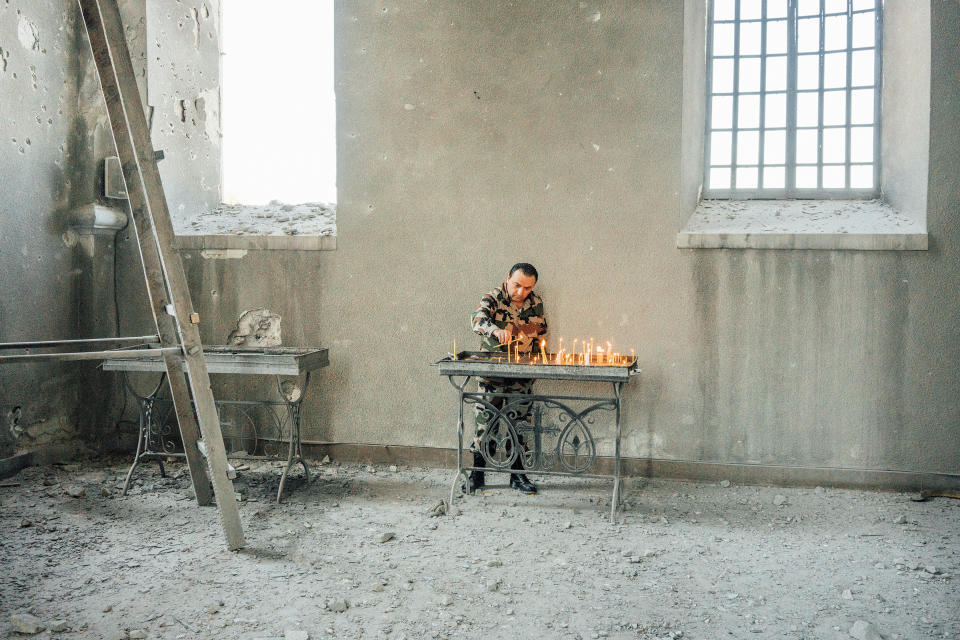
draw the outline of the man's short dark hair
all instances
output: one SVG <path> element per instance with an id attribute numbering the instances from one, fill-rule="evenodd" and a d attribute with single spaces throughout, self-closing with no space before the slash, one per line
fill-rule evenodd
<path id="1" fill-rule="evenodd" d="M 533 277 L 538 281 L 538 273 L 536 268 L 532 264 L 526 263 L 516 263 L 511 268 L 508 274 L 508 277 L 513 275 L 516 271 L 520 270 L 525 275 L 529 277 Z"/>

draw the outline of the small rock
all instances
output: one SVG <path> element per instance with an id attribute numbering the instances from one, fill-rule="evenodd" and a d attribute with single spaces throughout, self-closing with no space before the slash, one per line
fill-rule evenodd
<path id="1" fill-rule="evenodd" d="M 935 575 L 939 573 L 939 569 L 936 567 L 932 565 L 928 565 L 924 567 L 924 569 L 927 573 Z"/>
<path id="2" fill-rule="evenodd" d="M 846 589 L 841 592 L 841 598 L 847 600 L 851 600 L 853 599 L 853 595 L 851 590 L 850 589 Z"/>
<path id="3" fill-rule="evenodd" d="M 365 467 L 365 471 L 369 473 L 376 473 L 376 468 L 370 465 L 368 465 Z"/>
<path id="4" fill-rule="evenodd" d="M 348 609 L 350 605 L 348 601 L 344 599 L 333 602 L 331 606 L 331 610 L 335 612 L 340 613 L 344 612 Z"/>
<path id="5" fill-rule="evenodd" d="M 444 515 L 447 513 L 447 506 L 445 501 L 440 501 L 437 505 L 433 506 L 428 512 L 429 517 L 436 517 Z"/>
<path id="6" fill-rule="evenodd" d="M 53 620 L 48 627 L 51 632 L 59 633 L 67 630 L 68 628 L 67 622 L 64 620 Z"/>
<path id="7" fill-rule="evenodd" d="M 441 606 L 450 606 L 452 605 L 454 601 L 452 597 L 448 594 L 446 594 L 441 598 L 440 602 Z"/>
<path id="8" fill-rule="evenodd" d="M 413 583 L 412 582 L 408 580 L 402 586 L 403 589 L 407 591 L 412 591 L 414 587 Z"/>
<path id="9" fill-rule="evenodd" d="M 886 569 L 886 565 L 885 564 L 881 562 L 877 562 L 874 566 L 875 569 L 881 569 L 879 570 Z"/>
<path id="10" fill-rule="evenodd" d="M 498 559 L 494 559 L 487 562 L 487 566 L 490 567 L 502 567 L 503 565 L 502 561 Z"/>
<path id="11" fill-rule="evenodd" d="M 325 455 L 321 461 L 321 465 L 329 464 L 331 461 L 329 455 Z"/>
<path id="12" fill-rule="evenodd" d="M 894 520 L 894 524 L 906 524 L 907 522 L 905 516 L 901 514 Z"/>
<path id="13" fill-rule="evenodd" d="M 778 494 L 772 499 L 775 506 L 781 506 L 787 503 L 787 499 L 784 495 Z"/>
<path id="14" fill-rule="evenodd" d="M 107 605 L 103 607 L 102 611 L 105 613 L 112 611 L 112 605 Z"/>
<path id="15" fill-rule="evenodd" d="M 495 592 L 499 590 L 501 583 L 498 579 L 497 581 L 491 581 L 486 584 L 486 590 L 489 592 Z"/>
<path id="16" fill-rule="evenodd" d="M 284 640 L 309 640 L 309 634 L 307 631 L 296 629 L 288 629 L 290 628 L 284 630 Z"/>
<path id="17" fill-rule="evenodd" d="M 393 473 L 395 473 L 398 471 L 398 467 L 395 465 L 390 465 L 389 467 L 389 471 Z"/>
<path id="18" fill-rule="evenodd" d="M 568 521 L 563 525 L 563 529 L 568 529 L 572 528 L 572 523 Z"/>
<path id="19" fill-rule="evenodd" d="M 10 615 L 9 619 L 12 630 L 17 633 L 33 635 L 39 633 L 45 629 L 40 620 L 34 616 L 26 613 L 16 613 Z"/>
<path id="20" fill-rule="evenodd" d="M 146 631 L 141 629 L 134 629 L 129 631 L 127 637 L 131 640 L 145 640 L 148 636 Z"/>
<path id="21" fill-rule="evenodd" d="M 371 591 L 376 592 L 383 592 L 384 590 L 384 586 L 381 582 L 377 582 L 371 587 Z"/>
<path id="22" fill-rule="evenodd" d="M 642 558 L 638 555 L 634 555 L 629 558 L 629 562 L 632 563 L 640 563 Z"/>
<path id="23" fill-rule="evenodd" d="M 100 490 L 100 494 L 102 498 L 103 497 L 107 498 L 112 497 L 112 493 L 110 489 L 109 488 L 105 486 L 101 486 Z"/>
<path id="24" fill-rule="evenodd" d="M 871 624 L 863 620 L 857 620 L 852 626 L 849 631 L 849 635 L 857 640 L 883 640 L 883 638 L 875 627 Z"/>
<path id="25" fill-rule="evenodd" d="M 26 528 L 31 526 L 32 522 L 31 521 L 27 519 L 23 519 L 20 524 L 21 529 L 22 528 Z"/>
<path id="26" fill-rule="evenodd" d="M 65 488 L 65 492 L 69 497 L 76 498 L 81 498 L 86 495 L 85 488 L 81 486 L 70 486 Z"/>
<path id="27" fill-rule="evenodd" d="M 724 480 L 720 482 L 720 486 L 726 488 L 730 487 L 731 485 L 730 481 L 728 480 Z"/>
<path id="28" fill-rule="evenodd" d="M 379 539 L 380 543 L 385 543 L 395 539 L 396 536 L 394 532 L 386 532 Z"/>

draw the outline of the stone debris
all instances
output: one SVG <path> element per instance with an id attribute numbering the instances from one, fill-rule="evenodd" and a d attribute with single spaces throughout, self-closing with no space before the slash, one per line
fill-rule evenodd
<path id="1" fill-rule="evenodd" d="M 773 500 L 773 504 L 777 506 L 782 506 L 787 504 L 787 498 L 781 494 L 776 494 Z"/>
<path id="2" fill-rule="evenodd" d="M 857 620 L 851 627 L 849 631 L 849 635 L 857 640 L 884 640 L 882 636 L 873 624 L 863 620 Z"/>
<path id="3" fill-rule="evenodd" d="M 215 511 L 178 500 L 191 483 L 184 461 L 168 461 L 169 479 L 160 478 L 155 465 L 143 465 L 139 495 L 109 501 L 96 495 L 102 485 L 119 490 L 128 465 L 119 463 L 100 477 L 83 464 L 76 470 L 34 468 L 21 471 L 22 488 L 3 492 L 4 545 L 18 551 L 1 576 L 7 611 L 27 611 L 44 621 L 46 638 L 58 638 L 53 621 L 63 618 L 72 637 L 130 638 L 124 627 L 137 626 L 152 638 L 255 638 L 280 640 L 306 628 L 312 638 L 389 638 L 528 637 L 665 639 L 731 637 L 843 638 L 857 619 L 884 624 L 885 639 L 954 636 L 960 629 L 939 603 L 951 601 L 954 585 L 943 572 L 952 572 L 960 513 L 924 508 L 921 527 L 898 527 L 890 524 L 900 511 L 915 519 L 901 496 L 883 492 L 790 490 L 734 484 L 727 488 L 653 478 L 645 482 L 642 499 L 624 511 L 626 523 L 612 525 L 591 484 L 550 478 L 544 500 L 532 502 L 495 487 L 485 496 L 454 501 L 464 507 L 458 519 L 432 517 L 433 507 L 442 512 L 450 487 L 450 471 L 383 465 L 373 477 L 362 464 L 335 463 L 318 469 L 317 480 L 290 493 L 282 505 L 274 501 L 280 471 L 266 462 L 250 461 L 235 485 L 249 498 L 240 507 L 251 551 L 234 555 L 223 550 Z M 173 588 L 199 595 L 187 607 L 147 611 L 116 594 L 151 602 Z M 797 592 L 788 609 L 769 589 L 789 582 Z M 799 578 L 783 556 L 814 558 Z M 60 487 L 87 486 L 87 501 L 72 502 Z M 772 506 L 779 493 L 789 498 L 789 514 Z M 0 637 L 34 637 L 14 634 L 4 618 Z M 781 530 L 803 512 L 803 525 Z M 115 615 L 99 612 L 116 599 Z M 384 533 L 394 533 L 394 542 L 379 543 Z M 310 601 L 326 611 L 308 614 Z M 254 584 L 259 598 L 247 599 Z M 672 526 L 657 525 L 663 515 Z"/>
<path id="4" fill-rule="evenodd" d="M 130 640 L 144 640 L 149 637 L 146 631 L 142 629 L 133 629 L 128 631 L 126 637 Z"/>
<path id="5" fill-rule="evenodd" d="M 76 498 L 81 498 L 85 497 L 86 493 L 84 486 L 69 486 L 64 489 L 64 491 L 69 497 Z"/>
<path id="6" fill-rule="evenodd" d="M 895 524 L 907 524 L 907 520 L 905 516 L 901 514 L 892 522 Z"/>
<path id="7" fill-rule="evenodd" d="M 68 628 L 68 623 L 64 620 L 55 620 L 49 623 L 48 629 L 52 632 L 58 633 L 66 631 Z"/>
<path id="8" fill-rule="evenodd" d="M 731 486 L 731 482 L 730 481 L 725 479 L 720 482 L 720 486 L 724 488 L 727 488 Z"/>
<path id="9" fill-rule="evenodd" d="M 430 517 L 436 517 L 444 515 L 447 513 L 447 505 L 445 501 L 441 501 L 431 508 L 427 512 Z"/>
<path id="10" fill-rule="evenodd" d="M 39 633 L 45 630 L 45 626 L 41 623 L 40 619 L 27 613 L 14 613 L 9 616 L 9 620 L 11 628 L 14 632 L 23 634 L 34 635 Z"/>
<path id="11" fill-rule="evenodd" d="M 284 630 L 284 640 L 309 640 L 309 633 L 304 630 L 288 628 Z"/>
<path id="12" fill-rule="evenodd" d="M 239 317 L 236 328 L 232 330 L 227 339 L 228 345 L 248 347 L 269 347 L 282 345 L 281 334 L 281 316 L 276 313 L 265 308 L 258 308 L 244 311 Z"/>
<path id="13" fill-rule="evenodd" d="M 396 538 L 396 534 L 393 532 L 387 532 L 382 534 L 379 540 L 382 544 L 393 540 Z"/>

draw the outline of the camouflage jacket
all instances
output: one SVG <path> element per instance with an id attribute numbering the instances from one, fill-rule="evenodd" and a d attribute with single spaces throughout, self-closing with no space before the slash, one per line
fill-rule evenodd
<path id="1" fill-rule="evenodd" d="M 481 336 L 481 351 L 506 351 L 505 345 L 501 345 L 493 333 L 496 329 L 508 329 L 515 338 L 522 332 L 526 337 L 514 346 L 519 345 L 519 352 L 523 354 L 539 349 L 539 339 L 547 334 L 547 323 L 541 298 L 532 291 L 519 308 L 513 306 L 504 284 L 484 296 L 472 317 L 472 330 Z"/>

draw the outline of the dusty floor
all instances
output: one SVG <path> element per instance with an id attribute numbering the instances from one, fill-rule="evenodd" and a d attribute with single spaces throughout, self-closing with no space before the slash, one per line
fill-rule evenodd
<path id="1" fill-rule="evenodd" d="M 532 498 L 507 489 L 500 474 L 484 496 L 466 497 L 450 515 L 432 517 L 428 511 L 446 497 L 452 475 L 449 470 L 323 465 L 310 485 L 296 487 L 282 506 L 272 501 L 280 472 L 260 462 L 240 472 L 241 514 L 249 547 L 238 554 L 226 550 L 216 509 L 195 505 L 183 464 L 168 464 L 169 479 L 161 479 L 155 463 L 141 468 L 131 496 L 119 496 L 125 466 L 120 461 L 108 466 L 74 465 L 28 469 L 0 483 L 0 637 L 13 637 L 11 614 L 32 613 L 46 629 L 33 638 L 303 638 L 440 638 L 760 638 L 823 639 L 861 637 L 866 623 L 887 639 L 960 638 L 960 502 L 943 497 L 918 504 L 905 494 L 628 480 L 622 523 L 608 521 L 609 482 L 541 480 L 542 493 Z"/>

